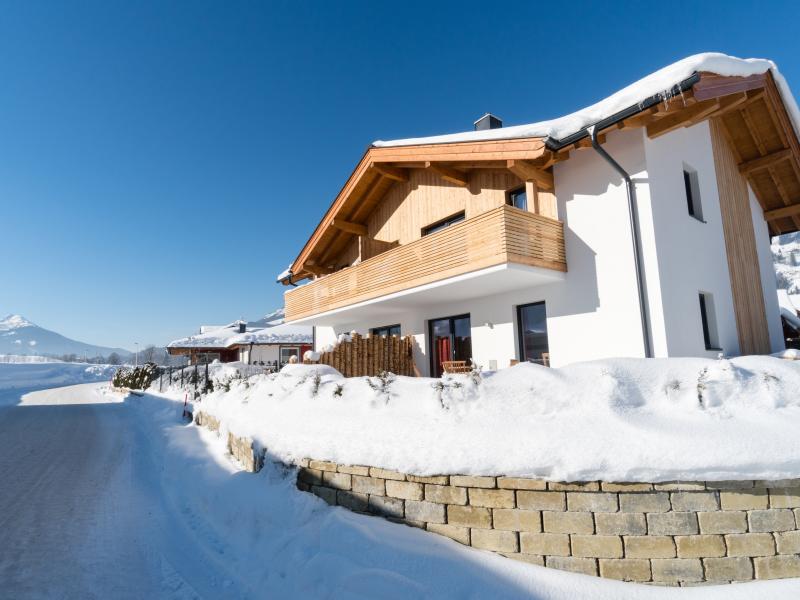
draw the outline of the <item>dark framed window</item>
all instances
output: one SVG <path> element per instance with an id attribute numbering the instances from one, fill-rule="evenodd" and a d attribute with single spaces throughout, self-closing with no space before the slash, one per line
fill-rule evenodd
<path id="1" fill-rule="evenodd" d="M 425 236 L 439 231 L 454 224 L 461 222 L 465 220 L 465 214 L 463 211 L 427 226 L 422 229 L 422 235 Z"/>
<path id="2" fill-rule="evenodd" d="M 429 321 L 429 354 L 431 358 L 431 377 L 441 377 L 443 373 L 442 363 L 448 361 L 470 361 L 472 357 L 470 314 L 433 319 Z"/>
<path id="3" fill-rule="evenodd" d="M 520 360 L 549 366 L 549 347 L 547 329 L 547 318 L 545 301 L 517 306 L 517 314 Z"/>
<path id="4" fill-rule="evenodd" d="M 370 329 L 370 334 L 373 336 L 387 337 L 394 336 L 401 336 L 401 326 L 398 324 L 395 325 L 383 326 Z"/>
<path id="5" fill-rule="evenodd" d="M 697 172 L 690 167 L 684 165 L 683 174 L 685 192 L 687 203 L 688 214 L 698 220 L 704 223 L 699 188 L 699 182 Z"/>
<path id="6" fill-rule="evenodd" d="M 699 292 L 699 304 L 705 350 L 720 350 L 717 330 L 715 310 L 713 296 L 709 293 Z"/>
<path id="7" fill-rule="evenodd" d="M 513 206 L 522 210 L 528 210 L 527 205 L 527 194 L 524 186 L 513 190 L 509 191 L 507 197 L 507 204 Z"/>

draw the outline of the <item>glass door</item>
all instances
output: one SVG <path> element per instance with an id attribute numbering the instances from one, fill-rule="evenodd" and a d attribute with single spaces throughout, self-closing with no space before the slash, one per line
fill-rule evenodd
<path id="1" fill-rule="evenodd" d="M 546 306 L 544 302 L 518 306 L 518 323 L 520 342 L 520 357 L 522 361 L 532 362 L 549 367 L 549 350 L 546 315 Z"/>
<path id="2" fill-rule="evenodd" d="M 442 361 L 468 361 L 472 358 L 471 339 L 471 327 L 469 314 L 459 316 L 434 319 L 429 322 L 429 347 L 431 358 L 431 377 L 439 377 L 443 374 Z"/>

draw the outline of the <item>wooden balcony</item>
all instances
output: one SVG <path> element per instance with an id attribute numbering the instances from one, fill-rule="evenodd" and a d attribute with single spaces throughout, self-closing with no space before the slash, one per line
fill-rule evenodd
<path id="1" fill-rule="evenodd" d="M 501 206 L 405 245 L 394 248 L 351 267 L 346 268 L 284 293 L 286 320 L 295 320 L 329 311 L 501 264 L 512 263 L 564 272 L 567 270 L 562 222 L 509 206 Z"/>

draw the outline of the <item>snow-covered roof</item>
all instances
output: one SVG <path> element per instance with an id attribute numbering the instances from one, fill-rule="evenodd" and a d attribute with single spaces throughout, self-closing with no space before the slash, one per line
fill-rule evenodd
<path id="1" fill-rule="evenodd" d="M 480 131 L 470 131 L 451 134 L 373 142 L 374 147 L 388 147 L 511 139 L 532 137 L 562 139 L 584 128 L 655 95 L 667 92 L 679 83 L 697 72 L 708 72 L 723 76 L 751 76 L 771 71 L 778 86 L 796 131 L 800 136 L 800 111 L 788 85 L 773 61 L 764 59 L 742 59 L 719 53 L 702 53 L 685 58 L 661 69 L 631 84 L 599 102 L 571 114 L 554 119 L 527 124 Z"/>
<path id="2" fill-rule="evenodd" d="M 312 328 L 308 326 L 282 324 L 282 320 L 278 319 L 267 323 L 264 327 L 249 327 L 244 333 L 240 333 L 240 320 L 218 328 L 204 331 L 199 334 L 172 341 L 166 346 L 170 348 L 228 348 L 234 345 L 243 344 L 258 344 L 262 345 L 275 344 L 310 344 L 313 340 Z"/>

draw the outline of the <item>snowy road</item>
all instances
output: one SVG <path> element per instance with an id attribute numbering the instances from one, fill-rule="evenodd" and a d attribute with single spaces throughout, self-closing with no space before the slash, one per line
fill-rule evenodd
<path id="1" fill-rule="evenodd" d="M 184 598 L 212 596 L 217 578 L 215 572 L 197 568 L 203 557 L 193 556 L 192 544 L 176 534 L 176 527 L 167 527 L 169 519 L 152 482 L 146 454 L 137 449 L 137 431 L 130 418 L 130 407 L 100 394 L 98 383 L 27 393 L 24 406 L 0 406 L 0 596 L 7 598 Z M 193 580 L 189 584 L 178 572 Z"/>
<path id="2" fill-rule="evenodd" d="M 429 598 L 564 600 L 583 598 L 602 600 L 747 600 L 754 597 L 800 598 L 800 579 L 700 588 L 661 588 L 629 584 L 524 564 L 456 544 L 447 538 L 325 505 L 319 498 L 296 490 L 293 471 L 270 461 L 258 475 L 243 472 L 226 454 L 225 441 L 214 433 L 181 423 L 182 401 L 152 394 L 121 400 L 96 383 L 27 393 L 0 389 L 0 599 L 84 599 L 285 598 L 353 600 Z"/>

